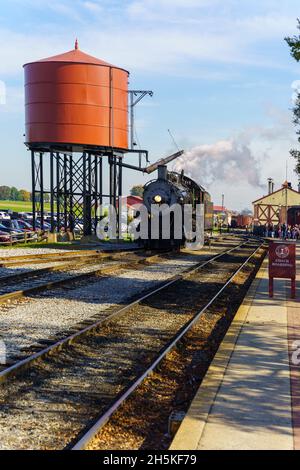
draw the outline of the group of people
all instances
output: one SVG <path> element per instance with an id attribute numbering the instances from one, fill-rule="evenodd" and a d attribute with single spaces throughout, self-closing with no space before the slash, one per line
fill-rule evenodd
<path id="1" fill-rule="evenodd" d="M 272 225 L 274 224 L 266 224 L 265 227 L 265 236 L 267 237 L 276 238 L 289 239 L 293 239 L 297 240 L 300 239 L 300 226 L 298 225 L 288 225 L 284 224 Z"/>

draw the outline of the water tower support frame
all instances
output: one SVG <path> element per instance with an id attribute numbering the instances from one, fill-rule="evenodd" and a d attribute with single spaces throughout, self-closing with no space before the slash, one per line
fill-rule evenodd
<path id="1" fill-rule="evenodd" d="M 123 167 L 135 170 L 143 171 L 142 167 L 137 167 L 123 163 L 123 156 L 111 149 L 100 150 L 94 149 L 84 149 L 79 152 L 73 152 L 65 148 L 59 149 L 51 149 L 47 147 L 40 149 L 31 148 L 33 224 L 34 228 L 38 228 L 40 220 L 42 227 L 45 220 L 45 202 L 50 204 L 50 224 L 52 233 L 59 232 L 63 229 L 73 232 L 80 228 L 86 236 L 95 234 L 97 225 L 101 217 L 98 209 L 105 203 L 110 203 L 117 209 L 119 199 L 122 195 L 123 181 Z M 103 163 L 107 161 L 109 174 L 108 191 L 104 194 L 104 168 Z M 132 151 L 136 154 L 142 152 L 148 162 L 148 151 Z"/>

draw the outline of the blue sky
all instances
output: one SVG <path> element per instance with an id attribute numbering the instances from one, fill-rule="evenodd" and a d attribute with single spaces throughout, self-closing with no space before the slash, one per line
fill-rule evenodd
<path id="1" fill-rule="evenodd" d="M 24 124 L 23 101 L 23 63 L 64 52 L 73 48 L 75 38 L 78 37 L 80 47 L 83 51 L 128 69 L 132 88 L 153 89 L 154 96 L 143 101 L 137 110 L 137 135 L 142 147 L 149 149 L 152 161 L 176 150 L 166 129 L 170 128 L 179 146 L 188 150 L 184 161 L 177 162 L 176 168 L 185 167 L 186 171 L 211 191 L 214 200 L 218 205 L 224 192 L 226 205 L 233 209 L 243 209 L 264 192 L 266 179 L 272 175 L 277 186 L 285 179 L 285 160 L 289 159 L 289 178 L 295 186 L 297 181 L 293 173 L 293 162 L 289 157 L 289 149 L 295 145 L 295 135 L 291 120 L 292 83 L 299 79 L 299 66 L 290 56 L 282 37 L 296 33 L 296 18 L 300 15 L 299 2 L 288 0 L 284 3 L 277 0 L 225 0 L 87 0 L 0 0 L 0 80 L 6 84 L 6 104 L 0 105 L 1 150 L 0 183 L 30 188 L 30 159 L 23 142 Z M 134 183 L 142 183 L 146 181 L 142 175 L 130 173 L 126 179 L 127 189 Z"/>

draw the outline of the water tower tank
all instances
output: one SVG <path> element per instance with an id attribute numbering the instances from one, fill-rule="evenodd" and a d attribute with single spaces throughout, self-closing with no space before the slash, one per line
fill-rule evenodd
<path id="1" fill-rule="evenodd" d="M 25 107 L 26 145 L 40 144 L 44 146 L 56 144 L 62 145 L 66 144 L 99 147 L 111 147 L 126 150 L 128 146 L 128 79 L 129 73 L 125 70 L 88 55 L 79 50 L 76 40 L 75 49 L 64 54 L 44 59 L 24 65 L 25 77 Z"/>

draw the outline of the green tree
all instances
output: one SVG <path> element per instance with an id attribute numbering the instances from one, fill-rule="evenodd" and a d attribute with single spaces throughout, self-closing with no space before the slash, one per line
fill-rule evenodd
<path id="1" fill-rule="evenodd" d="M 20 191 L 20 195 L 22 199 L 20 200 L 28 202 L 31 200 L 31 195 L 29 191 L 22 189 Z"/>
<path id="2" fill-rule="evenodd" d="M 286 37 L 285 40 L 290 48 L 290 53 L 293 58 L 298 62 L 300 61 L 300 35 L 295 35 L 292 37 Z M 296 133 L 298 136 L 298 141 L 300 144 L 300 94 L 298 91 L 296 99 L 294 103 L 293 112 L 293 123 L 296 128 Z M 290 152 L 291 156 L 296 160 L 295 171 L 298 176 L 300 183 L 300 151 L 296 149 L 291 149 Z M 297 27 L 300 31 L 300 20 L 297 18 Z"/>
<path id="3" fill-rule="evenodd" d="M 131 188 L 130 193 L 132 196 L 136 196 L 143 197 L 144 190 L 143 185 L 136 185 Z"/>
<path id="4" fill-rule="evenodd" d="M 14 201 L 18 201 L 20 197 L 20 195 L 19 190 L 15 187 L 11 187 L 10 190 L 10 199 Z"/>
<path id="5" fill-rule="evenodd" d="M 0 186 L 0 200 L 8 200 L 10 199 L 11 191 L 10 187 L 6 186 Z"/>

